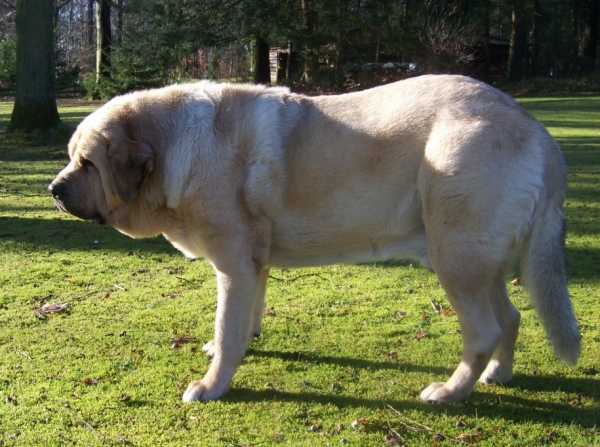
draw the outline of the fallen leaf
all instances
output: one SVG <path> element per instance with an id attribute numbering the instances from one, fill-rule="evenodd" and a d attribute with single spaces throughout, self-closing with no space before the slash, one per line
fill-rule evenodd
<path id="1" fill-rule="evenodd" d="M 415 337 L 418 341 L 419 340 L 423 338 L 427 335 L 427 333 L 426 331 L 420 330 L 415 333 Z"/>
<path id="2" fill-rule="evenodd" d="M 47 303 L 42 306 L 41 307 L 36 309 L 35 312 L 39 314 L 55 313 L 64 311 L 68 308 L 68 304 L 66 303 Z"/>
<path id="3" fill-rule="evenodd" d="M 100 381 L 100 377 L 95 377 L 97 378 L 87 378 L 82 382 L 86 385 L 92 385 L 96 384 Z"/>
<path id="4" fill-rule="evenodd" d="M 480 434 L 462 434 L 457 437 L 457 441 L 458 440 L 465 443 L 474 443 L 483 439 L 483 436 Z"/>
<path id="5" fill-rule="evenodd" d="M 441 315 L 446 316 L 451 316 L 456 314 L 456 312 L 452 306 L 449 310 L 445 310 L 441 311 Z"/>

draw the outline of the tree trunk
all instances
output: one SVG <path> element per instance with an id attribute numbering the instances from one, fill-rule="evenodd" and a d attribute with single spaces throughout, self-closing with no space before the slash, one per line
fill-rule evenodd
<path id="1" fill-rule="evenodd" d="M 584 6 L 584 14 L 582 26 L 582 33 L 580 37 L 579 56 L 580 65 L 583 72 L 594 72 L 596 68 L 597 51 L 599 31 L 600 7 L 600 0 L 586 0 Z"/>
<path id="2" fill-rule="evenodd" d="M 539 65 L 539 58 L 541 47 L 540 37 L 542 18 L 542 12 L 540 2 L 540 0 L 533 0 L 533 7 L 532 30 L 531 37 L 532 41 L 531 48 L 531 59 L 530 74 L 535 77 L 539 75 L 542 71 Z"/>
<path id="3" fill-rule="evenodd" d="M 44 131 L 60 127 L 61 123 L 56 104 L 53 18 L 54 14 L 53 0 L 16 0 L 17 57 L 15 102 L 7 132 L 29 132 L 39 129 Z"/>
<path id="4" fill-rule="evenodd" d="M 99 83 L 101 78 L 108 77 L 108 71 L 110 67 L 110 54 L 112 37 L 111 36 L 110 9 L 110 0 L 96 0 L 96 27 L 97 31 L 96 36 L 96 82 Z"/>
<path id="5" fill-rule="evenodd" d="M 314 74 L 318 69 L 318 56 L 316 50 L 307 42 L 304 47 L 304 66 L 302 75 L 302 79 L 309 82 L 313 79 Z M 311 0 L 301 0 L 302 19 L 305 33 L 305 39 L 309 40 L 315 33 L 316 26 L 315 19 L 315 13 L 312 9 Z"/>
<path id="6" fill-rule="evenodd" d="M 513 0 L 512 5 L 511 29 L 509 55 L 508 72 L 508 80 L 515 81 L 523 79 L 527 75 L 528 38 L 527 40 L 529 26 L 527 2 L 523 0 Z"/>
<path id="7" fill-rule="evenodd" d="M 122 33 L 123 35 L 123 29 L 124 19 L 123 14 L 124 0 L 118 0 L 117 5 L 117 24 L 116 28 L 117 34 L 116 41 L 116 45 L 121 45 L 123 40 Z"/>
<path id="8" fill-rule="evenodd" d="M 253 57 L 253 82 L 257 84 L 263 84 L 270 85 L 271 81 L 270 76 L 269 51 L 269 47 L 265 41 L 260 36 L 256 36 L 254 40 Z"/>
<path id="9" fill-rule="evenodd" d="M 94 5 L 96 0 L 88 0 L 87 15 L 87 21 L 88 43 L 90 47 L 93 47 L 94 41 L 95 30 L 94 23 Z"/>
<path id="10" fill-rule="evenodd" d="M 485 11 L 484 22 L 484 34 L 483 38 L 484 56 L 484 60 L 483 73 L 484 81 L 488 82 L 490 81 L 491 71 L 490 44 L 490 17 L 491 15 L 490 0 L 484 0 L 484 7 Z"/>

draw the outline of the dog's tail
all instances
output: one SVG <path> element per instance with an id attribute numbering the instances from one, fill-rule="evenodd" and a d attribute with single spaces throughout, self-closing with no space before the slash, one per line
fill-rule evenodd
<path id="1" fill-rule="evenodd" d="M 557 143 L 548 134 L 544 150 L 547 156 L 545 164 L 544 183 L 533 217 L 530 235 L 525 244 L 521 265 L 524 285 L 529 289 L 532 303 L 539 314 L 556 355 L 570 364 L 576 364 L 580 350 L 580 334 L 567 287 L 567 279 L 565 261 L 565 223 L 562 205 L 566 194 L 567 180 L 567 171 L 565 162 Z"/>

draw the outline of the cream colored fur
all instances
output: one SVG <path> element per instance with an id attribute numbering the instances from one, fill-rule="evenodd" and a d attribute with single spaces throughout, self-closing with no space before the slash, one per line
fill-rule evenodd
<path id="1" fill-rule="evenodd" d="M 566 168 L 559 148 L 544 127 L 507 96 L 482 83 L 461 76 L 423 76 L 361 92 L 337 96 L 305 97 L 280 88 L 202 82 L 133 93 L 112 100 L 81 123 L 68 146 L 71 162 L 50 186 L 59 207 L 84 219 L 95 219 L 136 238 L 162 234 L 189 258 L 206 257 L 215 268 L 218 281 L 218 298 L 214 339 L 203 347 L 214 359 L 203 379 L 191 383 L 183 397 L 184 401 L 217 399 L 226 391 L 253 335 L 260 331 L 269 268 L 378 261 L 394 258 L 414 258 L 436 272 L 458 317 L 463 339 L 462 361 L 448 381 L 430 385 L 420 396 L 426 401 L 447 402 L 468 397 L 477 381 L 510 381 L 520 316 L 506 294 L 505 276 L 510 265 L 519 258 L 537 308 L 557 354 L 573 364 L 579 353 L 579 335 L 566 286 L 562 205 L 566 188 Z"/>

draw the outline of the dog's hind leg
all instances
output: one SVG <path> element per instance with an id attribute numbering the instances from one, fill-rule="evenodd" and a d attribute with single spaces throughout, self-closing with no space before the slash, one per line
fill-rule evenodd
<path id="1" fill-rule="evenodd" d="M 505 383 L 511 380 L 513 375 L 514 351 L 520 323 L 520 313 L 509 300 L 506 285 L 506 281 L 504 275 L 499 275 L 495 280 L 492 292 L 491 303 L 493 307 L 496 318 L 502 329 L 502 335 L 491 359 L 479 380 L 481 383 L 490 383 L 494 382 Z"/>
<path id="2" fill-rule="evenodd" d="M 471 394 L 477 381 L 481 376 L 503 337 L 505 322 L 497 316 L 503 315 L 502 306 L 494 303 L 499 299 L 498 281 L 505 269 L 502 250 L 498 250 L 498 240 L 491 240 L 486 236 L 481 216 L 475 214 L 467 193 L 456 194 L 461 187 L 440 181 L 439 177 L 428 182 L 424 192 L 424 207 L 423 220 L 426 228 L 428 252 L 435 271 L 457 315 L 461 330 L 463 345 L 461 362 L 447 382 L 433 383 L 420 394 L 424 401 L 443 403 L 465 399 Z M 446 191 L 452 191 L 454 195 L 448 195 Z M 504 353 L 503 347 L 498 353 Z"/>
<path id="3" fill-rule="evenodd" d="M 492 295 L 488 281 L 489 273 L 474 268 L 477 261 L 475 256 L 468 259 L 454 260 L 454 265 L 450 268 L 447 263 L 449 259 L 442 263 L 434 261 L 434 267 L 452 305 L 456 311 L 461 329 L 463 348 L 461 362 L 447 382 L 433 383 L 421 393 L 421 398 L 427 402 L 445 403 L 465 399 L 472 393 L 475 384 L 483 372 L 502 337 L 502 329 L 496 318 L 493 306 L 491 302 Z"/>

